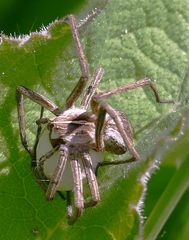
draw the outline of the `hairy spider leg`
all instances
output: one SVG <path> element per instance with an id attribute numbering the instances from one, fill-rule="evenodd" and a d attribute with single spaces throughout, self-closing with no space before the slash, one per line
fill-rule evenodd
<path id="1" fill-rule="evenodd" d="M 133 156 L 132 158 L 122 161 L 103 162 L 98 164 L 95 172 L 96 172 L 97 175 L 98 168 L 102 166 L 113 165 L 123 164 L 128 162 L 132 162 L 137 160 L 141 158 L 140 157 L 133 144 L 132 139 L 129 138 L 127 132 L 123 131 L 124 127 L 123 122 L 121 118 L 116 112 L 116 110 L 111 107 L 111 105 L 102 101 L 105 98 L 124 91 L 130 90 L 141 87 L 149 86 L 150 88 L 153 92 L 155 96 L 157 102 L 162 103 L 174 103 L 174 101 L 170 99 L 171 100 L 163 100 L 161 99 L 154 83 L 149 79 L 142 79 L 136 82 L 123 85 L 118 87 L 111 90 L 101 92 L 93 97 L 93 101 L 97 103 L 96 104 L 100 106 L 100 107 L 97 120 L 96 133 L 95 135 L 96 139 L 97 148 L 99 149 L 103 148 L 103 131 L 105 116 L 107 112 L 112 118 L 113 118 L 128 149 Z"/>
<path id="2" fill-rule="evenodd" d="M 81 171 L 81 166 L 78 158 L 78 154 L 75 153 L 77 152 L 73 152 L 70 154 L 70 158 L 71 170 L 72 170 L 74 186 L 73 186 L 75 209 L 76 207 L 76 218 L 80 216 L 84 207 L 84 206 L 83 187 Z"/>
<path id="3" fill-rule="evenodd" d="M 73 216 L 73 209 L 71 199 L 71 191 L 66 191 L 67 206 L 67 215 L 69 224 L 73 224 L 74 223 L 74 219 L 75 219 Z"/>
<path id="4" fill-rule="evenodd" d="M 58 144 L 57 146 L 53 148 L 44 155 L 39 158 L 38 162 L 38 166 L 37 166 L 39 169 L 39 171 L 43 171 L 44 166 L 44 162 L 52 156 L 60 147 Z"/>
<path id="5" fill-rule="evenodd" d="M 69 225 L 73 225 L 79 216 L 79 211 L 76 207 L 76 209 L 77 210 L 73 211 L 72 201 L 71 200 L 71 196 L 72 192 L 70 191 L 66 191 L 67 207 L 67 213 L 68 223 Z"/>
<path id="6" fill-rule="evenodd" d="M 99 106 L 100 106 L 96 126 L 96 140 L 97 146 L 102 144 L 102 136 L 104 127 L 105 117 L 105 116 L 107 112 L 114 121 L 118 129 L 120 134 L 122 137 L 124 142 L 132 156 L 134 156 L 135 160 L 139 160 L 140 159 L 140 155 L 139 154 L 135 148 L 133 142 L 126 129 L 127 129 L 122 118 L 117 112 L 110 104 L 100 101 L 99 102 Z M 98 141 L 101 141 L 99 144 Z"/>
<path id="7" fill-rule="evenodd" d="M 38 166 L 36 160 L 37 159 L 32 159 L 32 169 L 33 173 L 36 178 L 37 181 L 41 187 L 44 192 L 45 193 L 46 193 L 50 180 L 48 179 L 47 178 L 44 173 L 44 167 L 43 169 L 44 163 L 44 162 L 52 156 L 59 148 L 59 146 L 56 146 L 56 147 L 52 149 L 44 155 L 39 159 Z M 65 200 L 65 199 L 60 192 L 58 192 L 61 197 Z M 36 156 L 36 153 L 35 154 Z"/>
<path id="8" fill-rule="evenodd" d="M 90 207 L 95 205 L 100 201 L 100 197 L 98 185 L 95 173 L 94 174 L 92 163 L 91 157 L 89 153 L 89 152 L 85 151 L 87 152 L 83 152 L 81 158 L 82 156 L 82 161 L 86 176 L 89 187 L 91 194 L 91 200 L 90 200 L 84 204 L 86 208 L 87 207 Z"/>
<path id="9" fill-rule="evenodd" d="M 87 109 L 90 103 L 92 98 L 95 93 L 97 86 L 100 82 L 103 76 L 104 72 L 103 68 L 98 68 L 100 69 L 96 69 L 93 75 L 90 85 L 88 86 L 84 95 L 81 102 L 81 107 L 85 109 Z"/>
<path id="10" fill-rule="evenodd" d="M 32 172 L 35 177 L 36 180 L 39 185 L 44 193 L 46 193 L 49 182 L 49 178 L 48 180 L 47 177 L 44 175 L 43 171 L 39 171 L 37 168 L 38 167 L 32 167 Z"/>
<path id="11" fill-rule="evenodd" d="M 24 107 L 24 96 L 29 98 L 29 99 L 38 104 L 44 108 L 48 110 L 57 116 L 61 113 L 61 111 L 58 106 L 51 101 L 45 97 L 27 88 L 22 86 L 18 86 L 16 90 L 17 109 L 18 111 L 19 128 L 21 140 L 22 144 L 26 150 L 30 155 L 32 158 L 33 160 L 34 156 L 34 151 L 33 149 L 29 147 L 29 145 L 27 141 L 26 132 L 25 116 Z"/>
<path id="12" fill-rule="evenodd" d="M 60 145 L 59 149 L 60 155 L 58 162 L 58 163 L 55 169 L 52 177 L 49 184 L 46 192 L 46 196 L 48 200 L 51 200 L 54 196 L 57 190 L 57 188 L 60 182 L 65 168 L 69 153 L 69 149 L 68 146 L 61 144 Z"/>
<path id="13" fill-rule="evenodd" d="M 100 109 L 98 105 L 98 109 L 97 117 L 95 133 L 96 148 L 98 151 L 102 151 L 104 147 L 104 138 L 103 140 L 104 126 L 105 122 L 106 110 L 102 108 L 101 107 Z"/>
<path id="14" fill-rule="evenodd" d="M 39 124 L 41 123 L 37 124 L 37 129 L 36 136 L 33 148 L 33 155 L 32 164 L 36 165 L 34 166 L 38 165 L 36 163 L 36 151 L 39 140 L 40 134 L 41 134 L 42 128 L 41 124 Z M 43 117 L 44 112 L 44 108 L 42 105 L 40 113 L 40 118 L 39 116 L 38 122 L 40 122 L 40 121 Z"/>
<path id="15" fill-rule="evenodd" d="M 79 60 L 81 71 L 82 75 L 79 80 L 75 87 L 71 93 L 68 97 L 66 101 L 66 107 L 67 109 L 70 108 L 82 93 L 88 81 L 89 73 L 88 67 L 88 63 L 85 56 L 80 40 L 77 26 L 75 17 L 72 15 L 71 15 L 66 18 L 65 17 L 65 22 L 67 22 L 70 26 L 72 33 L 73 39 L 76 45 L 76 50 Z"/>
<path id="16" fill-rule="evenodd" d="M 131 163 L 137 160 L 136 159 L 135 157 L 131 157 L 131 158 L 124 160 L 111 161 L 107 161 L 99 162 L 96 167 L 95 170 L 95 175 L 98 176 L 98 171 L 100 167 L 106 166 L 119 165 L 129 163 Z"/>
<path id="17" fill-rule="evenodd" d="M 154 94 L 157 102 L 160 103 L 174 103 L 174 100 L 170 99 L 171 100 L 164 100 L 160 98 L 159 93 L 153 81 L 149 79 L 145 78 L 132 83 L 125 84 L 116 88 L 115 88 L 111 90 L 104 91 L 94 96 L 97 101 L 102 100 L 102 99 L 113 95 L 116 94 L 120 93 L 124 91 L 131 90 L 141 87 L 149 86 L 152 91 Z"/>

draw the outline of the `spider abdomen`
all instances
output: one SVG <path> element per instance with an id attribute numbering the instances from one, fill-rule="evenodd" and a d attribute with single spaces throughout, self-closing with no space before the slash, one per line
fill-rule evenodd
<path id="1" fill-rule="evenodd" d="M 121 134 L 116 126 L 116 125 L 112 118 L 108 115 L 106 119 L 106 122 L 104 132 L 104 142 L 105 150 L 112 153 L 119 155 L 123 154 L 127 151 L 127 147 L 122 138 Z M 133 132 L 131 124 L 129 122 L 125 116 L 123 112 L 116 110 L 118 111 L 116 111 L 120 118 L 122 122 L 124 127 L 123 131 L 125 131 L 127 132 L 130 139 L 132 140 L 133 136 Z"/>

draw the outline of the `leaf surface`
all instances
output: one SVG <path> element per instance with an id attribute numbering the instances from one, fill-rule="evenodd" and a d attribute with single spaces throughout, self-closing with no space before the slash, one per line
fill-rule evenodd
<path id="1" fill-rule="evenodd" d="M 136 132 L 136 146 L 143 159 L 138 163 L 100 169 L 99 181 L 101 196 L 101 201 L 97 207 L 86 210 L 81 218 L 72 226 L 67 226 L 66 215 L 66 203 L 57 196 L 52 202 L 47 202 L 43 194 L 32 175 L 30 165 L 31 160 L 21 145 L 19 138 L 18 123 L 16 109 L 15 92 L 16 86 L 23 85 L 36 91 L 46 96 L 63 108 L 66 98 L 81 75 L 73 44 L 69 27 L 60 21 L 55 21 L 44 31 L 27 36 L 23 39 L 15 39 L 2 36 L 0 51 L 1 60 L 0 67 L 0 85 L 2 90 L 0 97 L 1 106 L 0 131 L 0 146 L 1 150 L 0 161 L 0 191 L 1 227 L 0 232 L 3 239 L 79 239 L 114 239 L 119 240 L 136 238 L 142 235 L 142 215 L 140 211 L 144 204 L 143 198 L 146 187 L 146 176 L 150 177 L 151 169 L 156 166 L 155 161 L 157 151 L 159 155 L 158 161 L 162 161 L 165 156 L 170 155 L 171 146 L 164 141 L 165 149 L 161 149 L 158 139 L 165 138 L 180 133 L 179 119 L 186 119 L 184 126 L 187 126 L 188 116 L 179 109 L 188 102 L 188 80 L 187 76 L 189 39 L 188 34 L 188 17 L 189 11 L 186 1 L 159 1 L 155 3 L 149 0 L 139 1 L 109 0 L 99 15 L 95 20 L 80 30 L 82 42 L 89 62 L 91 75 L 94 70 L 101 65 L 105 70 L 105 75 L 99 89 L 108 89 L 146 77 L 154 80 L 163 99 L 175 99 L 180 105 L 176 106 L 157 104 L 148 88 L 123 93 L 107 100 L 115 107 L 126 113 Z M 40 108 L 26 99 L 27 132 L 29 140 L 33 141 L 36 127 L 35 122 L 39 117 Z M 173 144 L 178 145 L 178 151 L 183 148 L 185 143 L 182 137 L 178 137 Z M 105 154 L 104 158 L 116 160 L 120 157 Z M 101 6 L 104 1 L 93 1 L 92 6 Z M 91 6 L 86 4 L 86 9 L 81 13 L 83 17 Z M 187 140 L 188 137 L 187 127 L 182 132 Z M 182 155 L 180 162 L 184 161 L 186 156 Z M 148 216 L 153 211 L 149 209 Z M 122 159 L 128 158 L 125 154 Z M 160 231 L 160 227 L 156 234 Z"/>

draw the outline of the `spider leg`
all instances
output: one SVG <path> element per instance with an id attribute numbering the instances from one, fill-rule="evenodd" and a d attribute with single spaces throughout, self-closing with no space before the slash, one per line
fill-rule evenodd
<path id="1" fill-rule="evenodd" d="M 58 144 L 57 146 L 53 148 L 48 152 L 44 155 L 40 157 L 38 161 L 38 166 L 36 167 L 40 169 L 40 171 L 42 171 L 44 167 L 43 166 L 45 161 L 51 157 L 60 147 Z"/>
<path id="2" fill-rule="evenodd" d="M 124 91 L 130 90 L 141 87 L 148 86 L 150 87 L 154 94 L 157 102 L 162 103 L 174 103 L 174 101 L 172 100 L 163 100 L 161 99 L 154 83 L 149 79 L 143 79 L 136 82 L 123 85 L 114 89 L 106 91 L 101 92 L 93 96 L 93 104 L 99 112 L 98 111 L 98 116 L 96 126 L 96 146 L 98 150 L 102 149 L 104 145 L 103 140 L 103 134 L 102 136 L 104 126 L 105 118 L 106 113 L 108 113 L 112 118 L 116 124 L 117 127 L 129 151 L 133 156 L 136 160 L 141 158 L 140 157 L 133 144 L 132 140 L 129 136 L 128 132 L 125 130 L 124 123 L 123 119 L 119 115 L 115 109 L 113 109 L 111 105 L 102 101 L 105 98 Z"/>
<path id="3" fill-rule="evenodd" d="M 100 68 L 96 70 L 93 75 L 90 85 L 88 86 L 84 95 L 81 102 L 81 107 L 87 109 L 90 102 L 92 98 L 95 93 L 97 86 L 101 80 L 103 76 L 104 72 L 105 71 L 101 68 Z"/>
<path id="4" fill-rule="evenodd" d="M 160 98 L 159 93 L 154 83 L 154 82 L 149 79 L 141 79 L 143 80 L 139 80 L 133 83 L 126 84 L 113 89 L 112 90 L 104 91 L 94 96 L 94 97 L 98 102 L 101 99 L 111 96 L 115 94 L 120 93 L 124 91 L 131 90 L 141 87 L 149 86 L 152 91 L 154 94 L 157 102 L 162 103 L 174 103 L 174 101 L 170 99 L 171 100 L 164 100 Z"/>
<path id="5" fill-rule="evenodd" d="M 66 195 L 67 209 L 67 213 L 68 223 L 69 225 L 73 225 L 80 215 L 79 212 L 79 211 L 76 207 L 75 211 L 74 211 L 71 199 L 72 197 L 72 192 L 70 191 L 66 191 Z"/>
<path id="6" fill-rule="evenodd" d="M 138 160 L 140 159 L 140 155 L 139 154 L 135 148 L 131 136 L 130 138 L 130 134 L 127 130 L 127 126 L 125 126 L 124 121 L 118 113 L 110 104 L 103 102 L 100 101 L 98 104 L 99 104 L 99 111 L 97 120 L 96 125 L 96 143 L 98 148 L 98 146 L 102 147 L 101 144 L 103 144 L 103 134 L 102 136 L 104 125 L 105 115 L 107 112 L 114 121 L 124 142 L 132 156 L 136 159 L 134 160 Z"/>
<path id="7" fill-rule="evenodd" d="M 82 159 L 83 165 L 87 179 L 89 187 L 91 194 L 92 199 L 88 202 L 85 203 L 85 207 L 90 207 L 95 205 L 100 201 L 100 197 L 98 185 L 96 177 L 94 172 L 93 171 L 91 158 L 89 153 L 88 152 L 84 152 L 82 155 Z"/>
<path id="8" fill-rule="evenodd" d="M 29 147 L 26 136 L 26 126 L 25 121 L 24 102 L 24 96 L 27 97 L 36 103 L 40 105 L 50 111 L 56 115 L 59 115 L 61 112 L 61 110 L 52 102 L 43 96 L 29 89 L 22 86 L 18 86 L 16 90 L 17 109 L 18 111 L 19 128 L 21 140 L 22 144 L 24 147 L 28 152 L 32 158 L 32 160 L 35 156 L 34 155 L 33 149 Z"/>
<path id="9" fill-rule="evenodd" d="M 129 163 L 136 161 L 137 160 L 133 157 L 130 158 L 125 160 L 111 161 L 107 161 L 99 162 L 97 165 L 95 169 L 95 175 L 98 176 L 98 171 L 100 167 L 107 166 L 117 165 Z"/>
<path id="10" fill-rule="evenodd" d="M 76 212 L 75 216 L 72 216 L 72 221 L 80 216 L 84 207 L 83 189 L 82 179 L 81 172 L 81 167 L 78 159 L 75 153 L 72 153 L 71 156 L 70 160 L 71 168 L 73 176 L 74 185 L 73 187 L 75 207 L 76 207 Z"/>
<path id="11" fill-rule="evenodd" d="M 80 40 L 78 30 L 75 17 L 73 15 L 69 15 L 65 20 L 66 23 L 67 21 L 71 28 L 73 39 L 76 45 L 76 50 L 79 60 L 82 75 L 79 80 L 77 84 L 69 96 L 66 101 L 66 108 L 70 108 L 73 104 L 78 98 L 82 93 L 88 81 L 88 74 L 89 76 L 88 69 L 88 65 Z"/>
<path id="12" fill-rule="evenodd" d="M 39 185 L 44 193 L 46 192 L 48 185 L 49 181 L 43 173 L 44 172 L 39 171 L 36 167 L 32 167 L 32 172 L 35 177 L 36 180 Z"/>
<path id="13" fill-rule="evenodd" d="M 72 204 L 71 199 L 71 191 L 66 191 L 66 195 L 67 205 L 67 212 L 68 222 L 70 225 L 74 223 L 74 218 L 75 220 L 74 216 Z"/>
<path id="14" fill-rule="evenodd" d="M 58 195 L 62 198 L 61 199 L 65 201 L 66 199 L 66 198 L 62 192 L 61 191 L 57 191 Z"/>
<path id="15" fill-rule="evenodd" d="M 56 192 L 58 186 L 61 180 L 66 164 L 69 152 L 68 147 L 65 145 L 63 145 L 61 144 L 59 149 L 60 153 L 60 155 L 57 166 L 52 177 L 48 186 L 48 188 L 46 192 L 46 196 L 48 200 L 51 200 L 54 196 Z"/>
<path id="16" fill-rule="evenodd" d="M 96 123 L 95 137 L 96 143 L 96 150 L 98 151 L 102 151 L 103 148 L 104 150 L 104 145 L 103 134 L 105 119 L 106 114 L 106 110 L 102 108 L 99 108 L 98 111 L 98 115 Z"/>
<path id="17" fill-rule="evenodd" d="M 39 138 L 42 128 L 41 124 L 37 124 L 37 130 L 35 142 L 33 148 L 33 156 L 34 154 L 32 164 L 34 160 L 35 162 L 36 160 L 36 150 L 39 140 Z M 45 107 L 41 107 L 40 117 L 38 121 L 39 121 L 43 118 L 44 108 Z"/>
<path id="18" fill-rule="evenodd" d="M 22 108 L 23 106 L 23 96 L 27 97 L 33 101 L 40 105 L 51 112 L 57 116 L 63 111 L 55 104 L 47 98 L 44 96 L 35 92 L 34 91 L 23 86 L 18 86 L 16 90 L 17 102 L 21 104 L 22 104 Z"/>
<path id="19" fill-rule="evenodd" d="M 59 146 L 58 146 L 54 148 L 41 157 L 38 162 L 38 166 L 37 163 L 36 159 L 32 159 L 32 169 L 34 176 L 35 176 L 38 183 L 44 192 L 46 193 L 48 185 L 48 184 L 50 181 L 45 175 L 43 170 L 44 168 L 43 169 L 44 162 L 48 159 L 57 151 Z"/>

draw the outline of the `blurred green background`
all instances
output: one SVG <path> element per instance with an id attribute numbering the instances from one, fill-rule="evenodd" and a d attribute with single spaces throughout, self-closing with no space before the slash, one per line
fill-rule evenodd
<path id="1" fill-rule="evenodd" d="M 0 32 L 7 34 L 17 35 L 22 34 L 26 34 L 32 31 L 35 31 L 44 25 L 45 26 L 54 20 L 62 17 L 70 13 L 77 11 L 81 5 L 86 1 L 84 0 L 53 0 L 55 1 L 47 0 L 34 0 L 30 1 L 22 0 L 0 0 Z"/>

